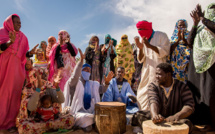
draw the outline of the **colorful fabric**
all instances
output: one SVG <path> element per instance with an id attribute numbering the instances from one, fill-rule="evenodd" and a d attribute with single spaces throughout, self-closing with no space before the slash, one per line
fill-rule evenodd
<path id="1" fill-rule="evenodd" d="M 150 38 L 153 32 L 152 26 L 152 22 L 143 21 L 139 21 L 136 25 L 137 29 L 141 29 L 143 30 L 138 30 L 138 34 L 139 33 L 141 37 L 146 37 L 148 40 Z"/>
<path id="2" fill-rule="evenodd" d="M 107 90 L 103 95 L 102 100 L 104 102 L 110 102 L 117 101 L 122 102 L 126 104 L 126 113 L 128 114 L 135 113 L 140 110 L 138 108 L 138 107 L 136 103 L 132 103 L 130 98 L 127 96 L 133 95 L 131 96 L 136 96 L 132 90 L 129 83 L 125 80 L 124 80 L 122 85 L 119 86 L 118 84 L 117 86 L 117 79 L 115 78 L 113 78 L 110 82 L 109 86 Z M 118 86 L 121 88 L 119 90 Z"/>
<path id="3" fill-rule="evenodd" d="M 47 47 L 47 45 L 46 41 L 41 41 L 40 46 L 39 44 L 39 48 L 42 48 L 42 43 L 44 43 Z"/>
<path id="4" fill-rule="evenodd" d="M 54 120 L 54 115 L 60 112 L 55 108 L 51 107 L 49 108 L 45 108 L 41 107 L 37 109 L 37 113 L 40 115 L 41 115 L 42 120 L 46 122 L 46 121 L 50 120 Z"/>
<path id="5" fill-rule="evenodd" d="M 59 84 L 59 86 L 62 91 L 64 90 L 64 86 L 66 82 L 69 78 L 71 75 L 76 64 L 76 62 L 75 57 L 71 56 L 71 55 L 68 49 L 67 50 L 67 45 L 64 41 L 64 44 L 60 46 L 61 48 L 61 52 L 63 60 L 64 67 L 62 68 L 62 72 L 61 74 L 62 78 Z M 49 74 L 49 78 L 47 79 L 53 82 L 54 77 L 57 73 L 58 72 L 57 65 L 55 58 L 56 51 L 57 47 L 60 41 L 60 36 L 58 36 L 58 42 L 56 43 L 57 45 L 53 45 L 55 46 L 51 49 L 49 57 L 50 61 Z M 60 30 L 59 34 L 62 33 L 64 34 L 64 38 L 68 37 L 70 35 L 65 31 Z M 76 54 L 77 54 L 77 48 L 71 43 L 70 43 L 72 46 Z"/>
<path id="6" fill-rule="evenodd" d="M 104 63 L 103 75 L 107 76 L 110 71 L 110 66 L 111 68 L 110 63 L 111 65 L 110 61 L 111 63 L 111 56 L 110 58 L 111 52 L 111 46 L 107 51 L 107 49 L 109 45 L 109 41 L 111 40 L 111 37 L 108 33 L 105 37 L 105 46 L 107 53 L 106 59 Z M 113 47 L 114 54 L 117 55 L 116 52 L 115 47 Z M 109 36 L 110 39 L 108 39 Z"/>
<path id="7" fill-rule="evenodd" d="M 202 73 L 206 71 L 214 64 L 215 60 L 215 34 L 211 31 L 204 25 L 203 25 L 198 28 L 196 36 L 194 40 L 193 51 L 193 55 L 194 63 L 196 70 L 197 73 Z M 206 18 L 214 22 L 215 22 L 215 10 L 214 8 L 210 9 L 211 6 L 215 5 L 215 3 L 211 3 L 206 9 L 205 12 L 205 18 Z"/>
<path id="8" fill-rule="evenodd" d="M 19 111 L 21 96 L 22 89 L 25 78 L 25 70 L 26 54 L 29 49 L 28 40 L 26 36 L 20 31 L 16 32 L 16 37 L 15 42 L 11 45 L 4 51 L 0 54 L 0 107 L 1 105 L 0 113 L 0 129 L 8 129 L 15 126 L 16 117 Z M 12 18 L 13 15 L 19 17 L 17 14 L 13 14 L 6 18 L 6 19 L 3 24 L 3 28 L 0 28 L 0 45 L 5 43 L 10 40 L 9 39 L 9 31 L 14 31 L 13 23 Z"/>
<path id="9" fill-rule="evenodd" d="M 127 82 L 130 84 L 131 84 L 132 76 L 133 72 L 135 72 L 134 62 L 133 51 L 132 47 L 129 42 L 128 40 L 128 36 L 126 35 L 122 35 L 120 43 L 116 46 L 116 50 L 117 56 L 115 59 L 114 64 L 115 62 L 115 69 L 117 70 L 118 67 L 124 67 L 125 69 L 125 74 L 124 78 L 129 81 Z M 122 38 L 127 38 L 125 39 Z M 117 72 L 116 70 L 115 72 Z"/>
<path id="10" fill-rule="evenodd" d="M 42 122 L 36 122 L 33 120 L 22 120 L 20 121 L 20 125 L 18 126 L 18 130 L 19 134 L 41 134 L 49 130 L 54 129 L 52 130 L 65 129 L 70 129 L 74 126 L 75 118 L 72 116 L 68 114 L 68 115 L 60 117 L 59 118 L 55 120 L 51 120 L 46 122 L 40 121 Z"/>
<path id="11" fill-rule="evenodd" d="M 48 39 L 48 45 L 46 49 L 46 57 L 49 57 L 49 54 L 52 48 L 56 43 L 56 38 L 54 36 L 50 36 Z M 50 43 L 50 40 L 54 40 L 53 44 Z"/>
<path id="12" fill-rule="evenodd" d="M 92 66 L 90 80 L 96 81 L 95 80 L 99 82 L 100 82 L 100 74 L 99 70 L 100 62 L 100 57 L 99 42 L 99 38 L 97 36 L 93 36 L 90 41 L 89 43 L 89 47 L 93 48 L 92 49 L 96 48 L 91 45 L 91 41 L 93 38 L 97 38 L 98 40 L 97 46 L 98 44 L 97 49 L 94 53 L 93 56 Z"/>
<path id="13" fill-rule="evenodd" d="M 47 60 L 45 59 L 45 55 L 44 51 L 38 51 L 36 55 L 35 53 L 35 61 L 33 65 L 35 67 L 41 68 L 39 67 L 47 68 L 48 64 Z M 42 53 L 43 55 L 43 59 L 39 61 L 37 57 L 38 52 L 39 53 Z"/>
<path id="14" fill-rule="evenodd" d="M 29 115 L 27 108 L 28 103 L 31 97 L 34 93 L 36 88 L 36 86 L 38 83 L 35 73 L 39 70 L 35 69 L 37 68 L 33 68 L 32 70 L 28 72 L 29 77 L 27 78 L 30 78 L 25 81 L 27 81 L 22 91 L 22 98 L 20 107 L 19 111 L 19 115 L 17 117 L 17 122 L 16 127 L 17 125 L 19 134 L 40 134 L 47 131 L 51 129 L 70 129 L 73 127 L 75 118 L 69 114 L 64 116 L 61 116 L 57 119 L 44 122 L 45 121 L 35 122 L 34 120 L 35 114 L 36 116 L 36 111 L 32 111 Z M 55 87 L 53 87 L 52 83 L 49 82 L 43 79 L 42 78 L 42 83 L 44 83 L 45 84 L 41 87 L 40 96 L 41 98 L 45 93 L 46 89 L 49 89 L 54 90 Z M 53 103 L 53 108 L 61 112 L 61 105 L 58 103 Z M 41 104 L 38 104 L 38 108 L 40 105 Z"/>
<path id="15" fill-rule="evenodd" d="M 92 68 L 90 67 L 92 66 L 86 63 L 84 65 L 83 63 L 82 69 L 84 69 L 86 67 Z"/>
<path id="16" fill-rule="evenodd" d="M 90 76 L 90 73 L 88 72 L 82 71 L 81 74 L 82 74 L 82 78 L 85 80 L 84 93 L 83 101 L 84 103 L 84 107 L 86 110 L 90 108 L 91 106 L 91 89 L 92 91 L 89 80 Z"/>
<path id="17" fill-rule="evenodd" d="M 188 45 L 182 40 L 181 40 L 174 50 L 171 55 L 168 56 L 168 61 L 169 61 L 173 68 L 173 78 L 180 80 L 184 82 L 186 82 L 188 77 L 187 74 L 188 68 L 190 57 L 190 49 Z M 170 41 L 171 45 L 174 45 L 175 43 L 178 39 L 178 25 L 179 21 L 183 21 L 185 24 L 186 28 L 184 28 L 184 35 L 185 39 L 187 39 L 189 32 L 187 29 L 188 25 L 186 20 L 182 19 L 181 19 L 176 22 L 175 28 Z"/>

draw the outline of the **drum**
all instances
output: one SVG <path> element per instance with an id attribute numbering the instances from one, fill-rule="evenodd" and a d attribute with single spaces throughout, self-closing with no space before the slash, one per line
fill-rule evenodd
<path id="1" fill-rule="evenodd" d="M 124 103 L 116 102 L 98 102 L 95 106 L 95 117 L 96 127 L 99 133 L 102 134 L 121 134 L 126 132 L 126 106 Z"/>
<path id="2" fill-rule="evenodd" d="M 189 133 L 189 129 L 188 125 L 184 124 L 185 123 L 177 124 L 170 124 L 169 122 L 167 123 L 154 124 L 151 120 L 147 120 L 142 123 L 143 133 L 146 134 L 187 134 Z"/>

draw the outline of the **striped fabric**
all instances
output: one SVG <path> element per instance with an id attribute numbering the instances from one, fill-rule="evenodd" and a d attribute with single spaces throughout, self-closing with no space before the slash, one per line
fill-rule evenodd
<path id="1" fill-rule="evenodd" d="M 189 89 L 187 85 L 182 82 L 178 80 L 174 79 L 174 81 L 171 92 L 168 98 L 167 98 L 163 89 L 161 86 L 159 86 L 158 82 L 153 82 L 149 84 L 148 89 L 148 97 L 149 105 L 153 104 L 151 103 L 156 103 L 159 108 L 159 112 L 162 116 L 167 117 L 171 115 L 173 115 L 181 110 L 185 105 L 190 107 L 191 110 L 194 111 L 194 101 L 191 90 Z"/>

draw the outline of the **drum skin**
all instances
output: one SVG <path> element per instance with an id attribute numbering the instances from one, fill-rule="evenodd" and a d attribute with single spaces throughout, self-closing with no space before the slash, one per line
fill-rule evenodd
<path id="1" fill-rule="evenodd" d="M 165 123 L 155 124 L 150 120 L 146 120 L 148 121 L 144 121 L 142 124 L 143 132 L 145 134 L 187 134 L 189 133 L 189 129 L 188 125 L 184 124 L 185 123 L 179 124 L 175 124 Z"/>
<path id="2" fill-rule="evenodd" d="M 102 134 L 122 134 L 126 132 L 126 106 L 124 103 L 118 102 L 98 102 L 95 106 L 95 117 L 96 127 L 99 133 Z"/>

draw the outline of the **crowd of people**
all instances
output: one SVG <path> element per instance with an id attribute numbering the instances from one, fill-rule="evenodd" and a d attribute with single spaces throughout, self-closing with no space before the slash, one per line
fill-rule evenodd
<path id="1" fill-rule="evenodd" d="M 101 45 L 98 36 L 92 36 L 84 53 L 71 42 L 69 33 L 64 30 L 59 31 L 57 40 L 53 35 L 48 38 L 48 42 L 42 41 L 29 51 L 29 46 L 27 37 L 20 31 L 21 25 L 20 17 L 16 14 L 12 14 L 6 18 L 0 31 L 0 116 L 0 130 L 6 130 L 12 133 L 17 131 L 21 134 L 26 133 L 42 133 L 50 130 L 80 128 L 87 132 L 91 131 L 95 122 L 94 118 L 95 104 L 100 101 L 107 102 L 121 102 L 126 104 L 126 115 L 132 115 L 131 119 L 127 118 L 127 123 L 132 125 L 141 130 L 142 122 L 146 120 L 151 120 L 155 123 L 168 122 L 181 122 L 185 123 L 190 127 L 189 132 L 192 132 L 193 124 L 203 124 L 215 128 L 215 53 L 215 3 L 211 3 L 203 12 L 199 3 L 196 7 L 190 14 L 193 20 L 193 26 L 189 32 L 187 20 L 181 19 L 177 21 L 170 40 L 165 32 L 155 31 L 152 26 L 152 22 L 145 21 L 139 21 L 136 25 L 139 36 L 134 36 L 134 42 L 130 43 L 126 34 L 121 36 L 121 40 L 119 42 L 108 34 L 105 37 L 105 42 Z M 80 56 L 80 60 L 76 61 L 76 57 L 79 51 Z M 201 20 L 202 25 L 198 25 Z"/>

